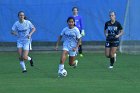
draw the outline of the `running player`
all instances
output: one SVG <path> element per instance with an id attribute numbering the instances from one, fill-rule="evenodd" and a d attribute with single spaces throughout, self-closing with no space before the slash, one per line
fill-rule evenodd
<path id="1" fill-rule="evenodd" d="M 115 12 L 113 11 L 112 10 L 109 14 L 110 18 L 110 21 L 108 21 L 105 23 L 104 32 L 106 38 L 105 49 L 105 54 L 107 58 L 110 58 L 110 64 L 109 68 L 113 68 L 114 62 L 115 62 L 115 58 L 113 57 L 116 57 L 116 51 L 119 45 L 120 41 L 119 42 L 119 37 L 122 36 L 123 32 L 123 29 L 120 23 L 117 21 L 116 20 Z"/>
<path id="2" fill-rule="evenodd" d="M 18 16 L 19 20 L 15 22 L 12 28 L 11 34 L 15 36 L 17 36 L 17 45 L 19 57 L 20 63 L 22 70 L 23 74 L 25 72 L 27 72 L 25 64 L 25 61 L 28 60 L 30 61 L 30 65 L 32 66 L 34 65 L 33 62 L 32 58 L 28 56 L 29 51 L 31 48 L 31 37 L 34 32 L 35 32 L 35 28 L 33 24 L 28 20 L 24 19 L 26 18 L 24 13 L 23 11 L 19 11 L 18 14 Z"/>
<path id="3" fill-rule="evenodd" d="M 62 30 L 61 34 L 58 39 L 56 45 L 56 51 L 58 48 L 59 43 L 63 36 L 64 41 L 63 42 L 63 50 L 59 66 L 58 73 L 62 71 L 64 68 L 64 63 L 66 59 L 67 54 L 69 54 L 69 65 L 75 67 L 77 66 L 78 60 L 75 60 L 76 53 L 78 50 L 79 45 L 81 40 L 81 35 L 77 27 L 75 27 L 75 19 L 72 17 L 70 17 L 67 19 L 68 27 L 66 27 Z"/>
<path id="4" fill-rule="evenodd" d="M 81 35 L 84 36 L 85 36 L 85 32 L 83 28 L 83 25 L 81 16 L 78 15 L 78 7 L 73 7 L 72 9 L 74 20 L 75 18 L 75 24 L 76 26 L 79 30 Z M 82 41 L 81 41 L 79 46 L 79 50 L 78 50 L 81 58 L 82 56 L 83 58 L 82 47 Z"/>

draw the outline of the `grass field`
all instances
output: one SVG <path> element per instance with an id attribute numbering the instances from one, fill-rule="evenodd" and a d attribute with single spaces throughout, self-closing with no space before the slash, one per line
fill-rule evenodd
<path id="1" fill-rule="evenodd" d="M 68 65 L 68 60 L 65 64 L 65 68 L 68 72 L 68 76 L 64 78 L 58 78 L 57 75 L 58 64 L 59 64 L 60 53 L 45 53 L 33 52 L 32 51 L 31 56 L 33 56 L 35 61 L 35 66 L 31 68 L 29 62 L 26 63 L 28 72 L 26 73 L 21 73 L 20 64 L 19 66 L 18 58 L 17 54 L 14 52 L 0 52 L 0 93 L 140 93 L 140 55 L 138 55 L 118 54 L 118 58 L 116 63 L 114 69 L 108 69 L 109 61 L 110 60 L 106 59 L 102 53 L 85 53 L 85 55 L 83 58 L 79 59 L 79 63 L 78 68 L 74 69 Z"/>

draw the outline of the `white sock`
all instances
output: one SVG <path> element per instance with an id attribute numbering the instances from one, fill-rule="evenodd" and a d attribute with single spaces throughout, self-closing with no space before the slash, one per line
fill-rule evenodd
<path id="1" fill-rule="evenodd" d="M 64 68 L 64 64 L 59 64 L 59 70 L 65 69 Z"/>
<path id="2" fill-rule="evenodd" d="M 28 60 L 30 61 L 31 59 L 32 58 L 28 56 Z"/>
<path id="3" fill-rule="evenodd" d="M 24 61 L 20 61 L 20 63 L 22 70 L 26 70 L 26 67 Z"/>

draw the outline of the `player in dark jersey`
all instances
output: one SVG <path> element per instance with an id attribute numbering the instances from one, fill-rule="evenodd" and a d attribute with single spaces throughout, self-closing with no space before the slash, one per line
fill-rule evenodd
<path id="1" fill-rule="evenodd" d="M 110 58 L 110 64 L 109 68 L 113 68 L 114 63 L 116 60 L 115 61 L 116 57 L 116 51 L 118 47 L 120 42 L 119 38 L 123 33 L 123 29 L 120 23 L 117 21 L 116 20 L 115 12 L 113 11 L 112 10 L 109 14 L 110 17 L 110 21 L 108 21 L 105 23 L 104 32 L 106 38 L 105 49 L 105 54 L 107 58 Z"/>

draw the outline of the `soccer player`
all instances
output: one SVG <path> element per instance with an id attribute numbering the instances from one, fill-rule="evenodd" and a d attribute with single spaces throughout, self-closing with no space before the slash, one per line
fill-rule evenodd
<path id="1" fill-rule="evenodd" d="M 109 68 L 113 68 L 114 63 L 116 58 L 113 57 L 116 57 L 116 51 L 119 45 L 120 41 L 119 42 L 119 37 L 122 36 L 123 32 L 123 29 L 121 25 L 116 19 L 115 13 L 116 12 L 113 11 L 109 12 L 110 20 L 111 21 L 108 21 L 105 23 L 104 32 L 106 38 L 105 49 L 105 54 L 107 58 L 110 58 L 110 64 Z"/>
<path id="2" fill-rule="evenodd" d="M 78 7 L 73 7 L 72 9 L 74 20 L 75 18 L 75 24 L 76 26 L 79 30 L 81 35 L 84 36 L 85 36 L 85 32 L 83 28 L 83 25 L 81 16 L 78 15 Z M 82 47 L 82 41 L 81 41 L 79 46 L 79 50 L 78 50 L 81 58 L 82 56 L 83 58 Z"/>
<path id="3" fill-rule="evenodd" d="M 74 67 L 75 68 L 77 66 L 78 60 L 75 60 L 76 53 L 78 50 L 79 45 L 81 40 L 81 35 L 78 28 L 75 26 L 75 19 L 72 17 L 70 17 L 67 19 L 68 27 L 66 27 L 62 30 L 61 34 L 58 39 L 56 45 L 56 51 L 58 48 L 58 46 L 61 39 L 63 38 L 64 42 L 63 40 L 63 51 L 61 57 L 60 63 L 59 66 L 58 73 L 62 71 L 64 68 L 64 63 L 66 59 L 67 54 L 69 54 L 69 65 Z"/>
<path id="4" fill-rule="evenodd" d="M 17 45 L 19 57 L 20 63 L 22 70 L 23 73 L 27 72 L 25 64 L 25 61 L 28 60 L 30 61 L 30 65 L 32 66 L 34 65 L 33 62 L 32 58 L 28 56 L 29 51 L 31 48 L 31 37 L 34 32 L 35 32 L 35 28 L 33 24 L 28 20 L 27 21 L 25 15 L 23 11 L 19 11 L 18 14 L 18 16 L 19 20 L 15 22 L 12 28 L 11 34 L 15 36 L 17 36 Z"/>

